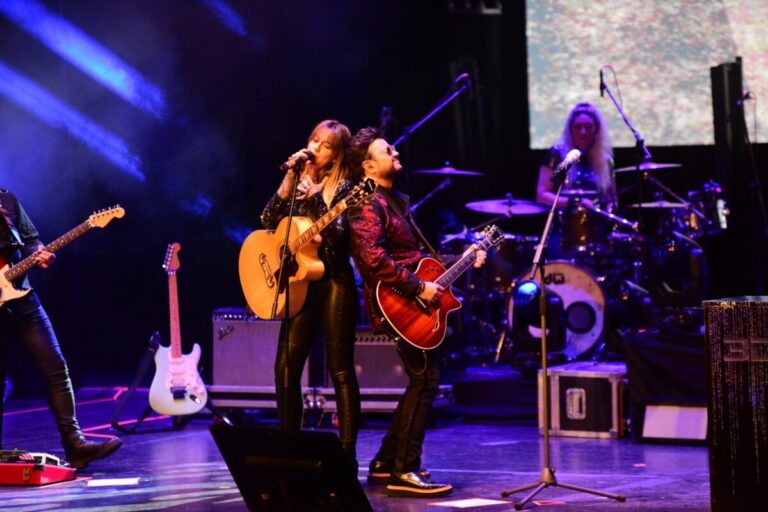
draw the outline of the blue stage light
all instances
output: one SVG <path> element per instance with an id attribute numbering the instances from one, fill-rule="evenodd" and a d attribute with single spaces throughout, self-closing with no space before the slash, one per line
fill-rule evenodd
<path id="1" fill-rule="evenodd" d="M 241 16 L 229 5 L 223 0 L 200 0 L 202 4 L 208 7 L 216 16 L 221 22 L 225 26 L 232 32 L 241 36 L 247 36 L 248 32 L 245 26 L 245 22 Z"/>
<path id="2" fill-rule="evenodd" d="M 54 127 L 62 128 L 84 143 L 94 151 L 102 155 L 122 170 L 142 181 L 146 178 L 141 169 L 141 160 L 130 152 L 125 142 L 73 108 L 48 92 L 23 75 L 0 60 L 0 93 L 22 108 Z"/>
<path id="3" fill-rule="evenodd" d="M 164 118 L 166 110 L 164 94 L 160 88 L 143 78 L 141 74 L 108 49 L 91 38 L 65 19 L 51 12 L 42 4 L 34 0 L 1 0 L 0 5 L 0 12 L 36 38 L 48 48 L 136 107 L 160 119 Z"/>

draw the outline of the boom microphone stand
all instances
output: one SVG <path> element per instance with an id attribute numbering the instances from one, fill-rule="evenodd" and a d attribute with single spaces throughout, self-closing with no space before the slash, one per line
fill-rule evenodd
<path id="1" fill-rule="evenodd" d="M 555 468 L 550 466 L 550 442 L 549 438 L 550 408 L 549 383 L 547 373 L 547 346 L 546 342 L 547 322 L 547 301 L 545 293 L 545 263 L 543 255 L 550 233 L 558 199 L 562 190 L 567 169 L 571 166 L 567 164 L 553 172 L 552 181 L 559 181 L 557 191 L 546 221 L 542 235 L 534 256 L 531 279 L 534 279 L 538 269 L 540 275 L 539 298 L 541 337 L 541 369 L 543 378 L 542 409 L 543 434 L 544 466 L 541 472 L 539 481 L 501 492 L 501 497 L 507 497 L 513 494 L 531 489 L 535 489 L 521 501 L 514 504 L 515 510 L 520 510 L 541 491 L 548 487 L 560 487 L 571 490 L 600 496 L 624 502 L 626 497 L 570 485 L 558 482 L 555 477 Z"/>

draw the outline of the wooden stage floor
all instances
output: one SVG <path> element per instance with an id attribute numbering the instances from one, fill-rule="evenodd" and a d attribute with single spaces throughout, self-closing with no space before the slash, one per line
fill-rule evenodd
<path id="1" fill-rule="evenodd" d="M 223 512 L 248 510 L 209 432 L 210 418 L 201 415 L 180 430 L 172 430 L 171 419 L 150 417 L 139 434 L 121 436 L 125 444 L 112 458 L 94 463 L 80 473 L 75 481 L 40 487 L 0 487 L 0 511 L 132 512 L 153 510 Z M 552 437 L 551 460 L 559 482 L 627 496 L 625 503 L 558 488 L 545 488 L 525 510 L 582 512 L 627 511 L 705 511 L 710 509 L 707 447 L 635 443 L 632 439 L 606 440 Z M 359 478 L 374 510 L 406 512 L 463 510 L 492 512 L 513 510 L 513 498 L 501 499 L 500 491 L 538 481 L 542 466 L 542 439 L 535 426 L 508 425 L 503 422 L 473 422 L 458 419 L 442 420 L 427 433 L 423 463 L 432 471 L 435 480 L 453 483 L 455 490 L 450 497 L 431 499 L 388 498 L 383 487 L 370 485 L 365 481 L 367 463 L 375 452 L 384 433 L 385 423 L 367 423 L 359 436 L 358 453 L 361 464 Z M 4 449 L 15 448 L 62 455 L 53 421 L 43 400 L 6 402 Z M 79 392 L 78 414 L 82 427 L 93 435 L 114 433 L 109 425 L 115 406 L 116 389 L 90 389 Z M 135 418 L 146 404 L 146 394 L 129 400 L 121 419 Z M 97 486 L 107 479 L 138 479 L 137 484 Z M 465 507 L 462 500 L 479 500 Z"/>

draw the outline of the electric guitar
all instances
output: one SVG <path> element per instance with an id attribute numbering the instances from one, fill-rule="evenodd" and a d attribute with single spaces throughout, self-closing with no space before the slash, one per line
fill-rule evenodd
<path id="1" fill-rule="evenodd" d="M 20 278 L 37 265 L 37 255 L 33 253 L 12 266 L 0 254 L 0 308 L 10 301 L 24 297 L 31 292 L 31 288 L 21 289 L 15 288 L 12 282 Z M 94 227 L 103 228 L 115 218 L 122 218 L 125 214 L 124 209 L 118 205 L 113 207 L 95 212 L 84 222 L 45 246 L 46 251 L 54 253 L 79 237 Z"/>
<path id="2" fill-rule="evenodd" d="M 379 308 L 385 319 L 398 335 L 413 346 L 425 350 L 430 350 L 438 347 L 444 339 L 446 332 L 446 322 L 448 314 L 460 308 L 461 304 L 449 288 L 453 282 L 475 263 L 477 250 L 485 250 L 497 245 L 503 241 L 503 233 L 495 226 L 487 226 L 483 232 L 484 238 L 476 244 L 478 249 L 465 254 L 447 270 L 441 263 L 430 257 L 423 258 L 419 263 L 415 273 L 424 282 L 434 282 L 446 288 L 438 304 L 427 304 L 417 297 L 405 297 L 390 286 L 379 281 L 376 287 L 376 297 Z"/>
<path id="3" fill-rule="evenodd" d="M 190 354 L 182 354 L 180 330 L 177 279 L 176 275 L 180 265 L 178 254 L 181 247 L 179 243 L 173 243 L 168 246 L 163 265 L 168 277 L 170 320 L 170 347 L 159 346 L 154 357 L 156 372 L 151 385 L 149 395 L 149 402 L 152 409 L 159 414 L 178 416 L 194 414 L 207 405 L 207 390 L 197 370 L 201 353 L 200 347 L 196 342 Z"/>
<path id="4" fill-rule="evenodd" d="M 275 230 L 258 230 L 251 233 L 244 241 L 239 255 L 239 277 L 246 301 L 253 312 L 259 317 L 265 319 L 273 319 L 272 311 L 276 293 L 279 289 L 276 317 L 285 319 L 286 313 L 285 294 L 287 282 L 289 296 L 288 317 L 293 316 L 302 308 L 306 297 L 309 281 L 315 281 L 323 277 L 324 265 L 317 255 L 318 244 L 309 242 L 348 208 L 364 201 L 372 195 L 375 189 L 375 180 L 368 178 L 354 187 L 347 196 L 332 207 L 314 223 L 307 217 L 294 217 L 291 223 L 285 261 L 281 264 L 281 255 L 289 218 L 282 219 Z M 283 281 L 278 284 L 279 276 Z"/>

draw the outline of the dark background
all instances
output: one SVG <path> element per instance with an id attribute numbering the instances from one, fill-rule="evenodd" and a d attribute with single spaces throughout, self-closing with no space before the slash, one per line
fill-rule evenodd
<path id="1" fill-rule="evenodd" d="M 311 128 L 323 118 L 337 118 L 355 130 L 367 125 L 379 125 L 381 107 L 390 105 L 401 130 L 417 121 L 437 103 L 460 72 L 469 72 L 473 78 L 471 90 L 430 120 L 398 148 L 407 169 L 438 168 L 445 163 L 485 173 L 481 178 L 458 178 L 419 210 L 419 220 L 431 238 L 453 228 L 444 226 L 448 210 L 459 228 L 488 220 L 463 208 L 464 202 L 505 196 L 532 200 L 541 152 L 529 150 L 524 3 L 506 2 L 503 16 L 450 12 L 445 1 L 327 2 L 229 0 L 228 5 L 242 17 L 245 33 L 234 32 L 215 15 L 210 1 L 160 0 L 154 2 L 59 0 L 40 2 L 123 59 L 164 92 L 168 113 L 160 120 L 134 107 L 58 56 L 6 17 L 0 17 L 0 60 L 125 140 L 142 162 L 144 182 L 125 173 L 65 131 L 49 125 L 0 95 L 0 186 L 14 190 L 48 242 L 82 221 L 94 210 L 118 203 L 125 207 L 127 216 L 61 250 L 57 263 L 48 271 L 33 270 L 31 278 L 53 320 L 77 385 L 127 384 L 155 329 L 168 338 L 167 280 L 161 266 L 168 242 L 181 242 L 179 285 L 182 337 L 186 352 L 194 341 L 202 344 L 204 367 L 210 367 L 211 312 L 218 307 L 245 305 L 237 278 L 237 258 L 241 239 L 259 226 L 258 214 L 280 181 L 279 164 L 304 144 Z M 682 163 L 684 168 L 663 173 L 664 183 L 681 193 L 716 175 L 714 146 L 700 147 L 651 147 L 656 161 Z M 760 292 L 760 285 L 749 278 L 751 270 L 729 264 L 739 242 L 724 235 L 708 241 L 714 297 Z M 441 181 L 437 176 L 406 174 L 401 185 L 417 200 Z M 542 216 L 510 220 L 501 227 L 508 232 L 532 234 L 542 229 Z M 37 389 L 22 364 L 12 367 L 18 393 Z M 617 166 L 633 164 L 632 148 L 616 149 Z M 757 158 L 765 162 L 766 146 L 760 146 Z M 608 113 L 613 107 L 607 100 L 599 107 Z"/>

